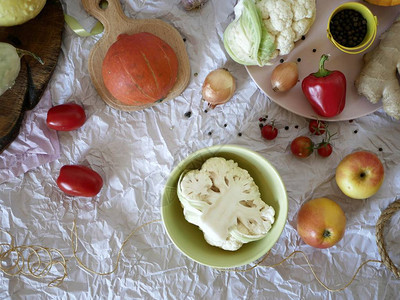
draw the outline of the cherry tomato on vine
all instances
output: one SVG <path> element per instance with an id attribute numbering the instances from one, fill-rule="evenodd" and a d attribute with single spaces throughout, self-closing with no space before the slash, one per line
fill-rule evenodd
<path id="1" fill-rule="evenodd" d="M 330 156 L 333 150 L 332 145 L 329 143 L 328 143 L 325 142 L 318 146 L 317 153 L 322 157 L 326 157 Z"/>
<path id="2" fill-rule="evenodd" d="M 64 165 L 60 170 L 59 178 L 58 176 L 57 180 L 57 184 L 62 191 L 71 196 L 75 196 L 92 197 L 98 194 L 103 186 L 103 182 L 102 178 L 98 173 L 91 169 L 87 167 L 79 165 Z"/>
<path id="3" fill-rule="evenodd" d="M 325 133 L 326 131 L 326 124 L 324 121 L 316 120 L 310 120 L 309 125 L 309 130 L 312 134 L 317 135 L 321 135 Z"/>
<path id="4" fill-rule="evenodd" d="M 278 129 L 273 125 L 274 124 L 270 125 L 269 124 L 262 127 L 261 132 L 262 137 L 268 140 L 272 140 L 276 138 L 278 134 Z"/>
<path id="5" fill-rule="evenodd" d="M 60 131 L 69 131 L 74 130 L 80 127 L 85 123 L 86 117 L 84 110 L 80 105 L 72 103 L 64 104 L 55 106 L 49 109 L 47 116 L 46 122 L 48 127 L 55 130 Z"/>
<path id="6" fill-rule="evenodd" d="M 291 144 L 291 152 L 297 157 L 301 158 L 305 158 L 311 155 L 314 149 L 314 144 L 310 138 L 304 136 L 300 136 L 293 140 Z"/>

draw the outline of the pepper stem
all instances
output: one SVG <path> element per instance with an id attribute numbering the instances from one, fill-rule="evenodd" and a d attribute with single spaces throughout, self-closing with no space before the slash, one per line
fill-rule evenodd
<path id="1" fill-rule="evenodd" d="M 44 65 L 44 63 L 42 59 L 40 57 L 33 53 L 29 51 L 21 49 L 16 48 L 17 53 L 20 58 L 25 55 L 27 55 L 31 56 L 37 60 L 40 64 Z"/>
<path id="2" fill-rule="evenodd" d="M 319 71 L 313 74 L 314 76 L 319 78 L 320 77 L 325 77 L 332 73 L 331 72 L 330 70 L 325 69 L 324 65 L 325 61 L 329 59 L 329 56 L 325 54 L 323 54 L 320 59 L 319 66 Z"/>

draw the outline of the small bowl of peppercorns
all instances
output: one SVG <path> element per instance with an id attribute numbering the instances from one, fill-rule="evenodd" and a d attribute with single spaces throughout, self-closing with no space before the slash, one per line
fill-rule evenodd
<path id="1" fill-rule="evenodd" d="M 346 53 L 353 54 L 357 54 L 366 50 L 375 40 L 377 31 L 377 17 L 373 15 L 369 8 L 362 4 L 357 2 L 346 2 L 336 8 L 332 13 L 329 19 L 327 27 L 327 35 L 329 39 L 337 48 Z"/>

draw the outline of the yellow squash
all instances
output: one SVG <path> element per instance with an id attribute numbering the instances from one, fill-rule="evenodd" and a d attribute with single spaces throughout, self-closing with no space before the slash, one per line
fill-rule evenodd
<path id="1" fill-rule="evenodd" d="M 24 23 L 36 17 L 44 7 L 46 0 L 0 0 L 0 26 L 10 26 L 19 25 Z"/>
<path id="2" fill-rule="evenodd" d="M 380 6 L 393 6 L 398 5 L 400 4 L 400 0 L 365 0 L 366 2 Z"/>

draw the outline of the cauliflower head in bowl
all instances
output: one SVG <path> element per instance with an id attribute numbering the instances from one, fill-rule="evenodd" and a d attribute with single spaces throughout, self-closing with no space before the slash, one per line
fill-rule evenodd
<path id="1" fill-rule="evenodd" d="M 239 249 L 244 244 L 265 237 L 274 222 L 275 212 L 273 208 L 262 201 L 259 189 L 247 170 L 240 168 L 236 162 L 220 157 L 212 157 L 205 161 L 200 170 L 193 170 L 182 173 L 179 179 L 177 192 L 187 221 L 198 226 L 203 231 L 205 240 L 210 244 L 226 250 L 234 251 Z"/>
<path id="2" fill-rule="evenodd" d="M 294 47 L 296 41 L 308 32 L 314 22 L 316 15 L 316 5 L 315 0 L 240 0 L 234 9 L 235 15 L 235 19 L 226 29 L 224 33 L 224 47 L 233 60 L 244 65 L 257 65 L 261 66 L 270 64 L 270 60 L 280 55 L 286 55 L 290 53 Z"/>

